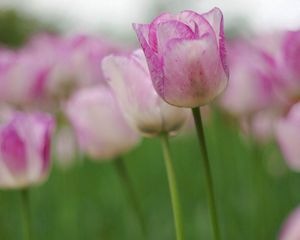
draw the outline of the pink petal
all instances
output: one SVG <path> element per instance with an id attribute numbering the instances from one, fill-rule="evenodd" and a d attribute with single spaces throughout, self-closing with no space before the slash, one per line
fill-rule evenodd
<path id="1" fill-rule="evenodd" d="M 195 40 L 173 40 L 168 43 L 168 50 L 164 57 L 164 74 L 163 91 L 160 95 L 169 103 L 178 106 L 187 107 L 203 105 L 215 98 L 225 87 L 227 82 L 218 54 L 218 50 L 213 36 L 207 34 L 206 36 L 201 39 Z M 162 79 L 158 80 L 154 79 L 154 85 Z"/>
<path id="2" fill-rule="evenodd" d="M 2 130 L 1 137 L 1 158 L 4 163 L 5 163 L 11 174 L 15 176 L 17 178 L 21 175 L 22 175 L 26 174 L 27 168 L 26 153 L 25 144 L 21 137 L 18 135 L 17 131 L 13 125 L 14 124 L 10 124 Z"/>
<path id="3" fill-rule="evenodd" d="M 157 28 L 158 24 L 159 24 L 166 21 L 174 19 L 174 18 L 171 14 L 167 13 L 163 13 L 161 14 L 153 20 L 149 26 L 148 40 L 149 44 L 151 47 L 153 51 L 157 52 L 158 48 L 157 47 L 158 42 L 157 37 Z"/>
<path id="4" fill-rule="evenodd" d="M 172 21 L 168 21 L 160 23 L 157 27 L 157 35 L 159 52 L 162 54 L 166 46 L 167 42 L 173 39 L 193 39 L 196 37 L 194 33 L 189 26 L 181 22 L 174 20 L 170 20 Z"/>
<path id="5" fill-rule="evenodd" d="M 133 24 L 133 27 L 137 34 L 140 43 L 143 49 L 148 65 L 150 73 L 151 73 L 152 79 L 155 82 L 154 85 L 155 88 L 160 94 L 163 90 L 162 82 L 159 80 L 163 77 L 162 74 L 162 68 L 163 64 L 162 62 L 162 58 L 157 55 L 157 53 L 152 50 L 148 44 L 145 37 L 149 30 L 148 25 L 138 24 Z"/>
<path id="6" fill-rule="evenodd" d="M 217 38 L 220 54 L 220 55 L 224 70 L 226 73 L 228 78 L 229 74 L 229 69 L 227 64 L 226 55 L 225 40 L 224 27 L 224 23 L 222 11 L 218 8 L 215 7 L 210 11 L 202 15 L 210 24 L 214 30 Z"/>

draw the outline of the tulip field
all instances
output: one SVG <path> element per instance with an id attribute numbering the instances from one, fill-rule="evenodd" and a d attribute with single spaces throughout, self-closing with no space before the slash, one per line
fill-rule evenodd
<path id="1" fill-rule="evenodd" d="M 300 81 L 300 30 L 281 30 L 265 33 L 240 34 L 227 36 L 225 15 L 220 8 L 215 7 L 205 12 L 186 10 L 175 13 L 160 13 L 147 23 L 134 23 L 127 29 L 136 40 L 127 45 L 120 39 L 110 40 L 99 34 L 76 33 L 66 34 L 38 30 L 19 46 L 14 48 L 2 42 L 0 46 L 0 240 L 70 239 L 109 240 L 200 240 L 300 240 Z"/>
<path id="2" fill-rule="evenodd" d="M 223 239 L 276 239 L 281 225 L 288 212 L 298 204 L 300 199 L 298 192 L 300 181 L 299 176 L 288 171 L 280 154 L 273 144 L 261 148 L 261 155 L 264 167 L 262 171 L 263 179 L 255 172 L 256 164 L 261 164 L 254 158 L 250 147 L 240 135 L 234 125 L 226 122 L 220 116 L 214 115 L 212 121 L 206 125 L 206 131 L 215 181 Z M 50 178 L 43 186 L 31 188 L 31 197 L 32 223 L 36 239 L 130 239 L 143 239 L 140 228 L 123 184 L 117 174 L 114 163 L 110 162 L 98 163 L 86 160 L 79 161 L 69 171 L 62 171 L 54 164 Z M 164 173 L 164 165 L 159 140 L 147 139 L 139 146 L 125 156 L 126 165 L 128 169 L 146 221 L 147 230 L 149 239 L 175 239 L 171 208 L 169 202 L 167 179 Z M 177 173 L 187 239 L 210 239 L 211 237 L 202 166 L 196 138 L 194 134 L 186 136 L 179 136 L 171 139 L 171 147 Z M 22 234 L 20 204 L 20 195 L 18 191 L 0 191 L 0 239 L 21 239 Z M 254 181 L 260 181 L 261 185 L 256 185 Z M 263 196 L 265 202 L 259 201 Z M 260 190 L 254 186 L 261 186 Z"/>

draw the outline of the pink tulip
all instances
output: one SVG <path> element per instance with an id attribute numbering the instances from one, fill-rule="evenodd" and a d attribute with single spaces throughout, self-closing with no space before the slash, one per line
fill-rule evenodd
<path id="1" fill-rule="evenodd" d="M 231 114 L 238 116 L 248 117 L 259 111 L 271 106 L 274 102 L 276 98 L 274 87 L 276 83 L 277 75 L 276 61 L 270 54 L 249 41 L 239 40 L 230 44 L 228 60 L 229 60 L 230 72 L 230 80 L 227 88 L 221 98 L 221 105 Z"/>
<path id="2" fill-rule="evenodd" d="M 111 90 L 107 87 L 99 86 L 80 90 L 74 94 L 66 104 L 65 108 L 65 112 L 72 124 L 75 130 L 79 144 L 82 150 L 97 160 L 102 159 L 110 159 L 118 156 L 128 151 L 136 145 L 139 141 L 139 137 L 136 132 L 131 129 L 125 120 L 122 114 L 119 106 Z"/>
<path id="3" fill-rule="evenodd" d="M 173 105 L 183 107 L 195 107 L 209 103 L 211 101 L 223 91 L 227 84 L 228 78 L 228 70 L 226 65 L 223 23 L 223 16 L 220 9 L 215 8 L 210 11 L 201 15 L 191 11 L 184 11 L 176 15 L 165 13 L 160 15 L 149 24 L 133 24 L 137 36 L 146 56 L 154 87 L 159 95 L 167 102 Z"/>
<path id="4" fill-rule="evenodd" d="M 279 145 L 284 156 L 286 161 L 290 168 L 299 171 L 300 169 L 300 103 L 297 103 L 292 107 L 287 116 L 280 119 L 276 127 L 276 134 Z"/>
<path id="5" fill-rule="evenodd" d="M 278 113 L 274 111 L 271 110 L 273 109 L 267 109 L 269 110 L 264 110 L 257 112 L 250 117 L 252 118 L 241 118 L 241 124 L 244 131 L 247 135 L 251 135 L 257 142 L 265 144 L 268 143 L 274 139 L 274 132 L 278 119 Z"/>
<path id="6" fill-rule="evenodd" d="M 293 211 L 285 222 L 281 231 L 279 238 L 279 240 L 299 240 L 300 238 L 300 208 L 298 208 Z"/>
<path id="7" fill-rule="evenodd" d="M 280 66 L 281 81 L 278 86 L 280 91 L 285 93 L 290 100 L 294 101 L 295 99 L 298 100 L 300 99 L 300 80 L 299 82 L 300 76 L 300 30 L 296 31 L 289 31 L 282 33 L 282 38 L 280 51 L 278 59 Z"/>
<path id="8" fill-rule="evenodd" d="M 26 50 L 23 50 L 18 52 L 12 53 L 9 58 L 7 58 L 5 63 L 0 68 L 0 100 L 7 103 L 12 104 L 20 108 L 26 106 L 33 104 L 42 97 L 43 87 L 50 69 L 50 65 L 45 62 L 42 57 L 35 56 L 33 53 Z"/>
<path id="9" fill-rule="evenodd" d="M 129 55 L 112 55 L 105 58 L 102 63 L 102 68 L 104 73 L 107 78 L 109 83 L 116 95 L 120 105 L 122 108 L 126 117 L 131 124 L 142 133 L 146 135 L 156 135 L 165 132 L 173 132 L 178 130 L 183 124 L 186 118 L 187 114 L 185 109 L 172 106 L 168 104 L 160 98 L 153 87 L 145 57 L 142 50 L 138 50 Z"/>
<path id="10" fill-rule="evenodd" d="M 107 55 L 118 51 L 118 48 L 114 45 L 105 41 L 100 38 L 84 36 L 85 35 L 80 35 L 74 37 L 62 39 L 60 44 L 56 48 L 56 54 L 53 68 L 50 74 L 49 79 L 46 83 L 46 91 L 49 96 L 58 100 L 68 98 L 75 91 L 80 88 L 92 86 L 103 83 L 103 75 L 100 67 L 99 66 L 103 57 Z"/>
<path id="11" fill-rule="evenodd" d="M 30 113 L 15 113 L 8 122 L 0 126 L 0 187 L 3 188 L 23 188 L 43 182 L 48 176 L 50 165 L 50 152 L 51 136 L 54 129 L 54 119 L 48 115 L 40 113 L 28 114 Z"/>

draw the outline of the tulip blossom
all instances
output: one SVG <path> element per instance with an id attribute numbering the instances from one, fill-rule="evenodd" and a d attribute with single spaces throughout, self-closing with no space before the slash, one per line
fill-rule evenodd
<path id="1" fill-rule="evenodd" d="M 300 77 L 300 30 L 296 31 L 287 31 L 282 33 L 281 44 L 277 56 L 280 67 L 280 72 L 281 78 L 279 84 L 279 91 L 284 92 L 289 100 L 295 101 L 300 99 L 300 93 L 299 95 L 300 87 L 299 79 Z"/>
<path id="2" fill-rule="evenodd" d="M 281 150 L 290 168 L 299 171 L 300 169 L 300 103 L 297 103 L 292 107 L 287 116 L 280 119 L 276 127 L 276 132 L 277 140 L 279 144 Z"/>
<path id="3" fill-rule="evenodd" d="M 117 47 L 99 38 L 96 38 L 79 35 L 71 38 L 62 39 L 60 44 L 56 48 L 56 55 L 52 71 L 50 72 L 48 80 L 45 87 L 47 95 L 58 100 L 67 98 L 72 95 L 73 92 L 80 88 L 85 87 L 93 86 L 104 82 L 102 72 L 99 66 L 103 57 L 118 50 Z"/>
<path id="4" fill-rule="evenodd" d="M 251 135 L 254 139 L 260 143 L 268 143 L 272 140 L 274 139 L 274 131 L 278 118 L 278 113 L 274 111 L 268 110 L 269 111 L 265 110 L 257 112 L 249 119 L 250 118 L 242 118 L 241 120 L 241 124 L 242 128 L 247 135 Z"/>
<path id="5" fill-rule="evenodd" d="M 297 208 L 297 209 L 293 211 L 285 222 L 281 231 L 279 238 L 279 240 L 299 240 L 300 238 L 300 208 Z"/>
<path id="6" fill-rule="evenodd" d="M 245 116 L 249 117 L 255 113 L 268 107 L 274 103 L 275 97 L 274 85 L 277 77 L 276 72 L 276 64 L 275 60 L 271 55 L 247 41 L 243 40 L 239 40 L 230 44 L 228 60 L 229 60 L 230 70 L 230 80 L 228 86 L 221 99 L 221 103 L 222 107 L 232 114 L 238 116 Z"/>
<path id="7" fill-rule="evenodd" d="M 13 53 L 6 62 L 4 66 L 0 67 L 0 100 L 7 103 L 12 104 L 18 107 L 22 107 L 34 104 L 36 100 L 40 99 L 42 92 L 43 86 L 47 77 L 50 67 L 44 59 L 38 57 L 33 53 L 27 50 L 23 50 L 18 52 Z"/>
<path id="8" fill-rule="evenodd" d="M 50 166 L 50 150 L 51 138 L 54 127 L 54 122 L 53 118 L 46 114 L 38 113 L 28 114 L 30 113 L 15 113 L 8 121 L 0 125 L 0 188 L 23 188 L 43 182 L 47 178 Z"/>
<path id="9" fill-rule="evenodd" d="M 156 18 L 149 24 L 134 24 L 133 26 L 136 32 L 138 39 L 145 54 L 154 86 L 158 94 L 167 102 L 173 105 L 181 107 L 195 107 L 207 104 L 217 96 L 225 89 L 228 79 L 228 69 L 226 64 L 223 22 L 223 15 L 219 8 L 215 8 L 210 11 L 201 15 L 192 11 L 184 11 L 178 14 L 174 15 L 167 13 L 162 14 Z"/>
<path id="10" fill-rule="evenodd" d="M 102 68 L 104 73 L 107 78 L 110 85 L 115 93 L 124 112 L 124 114 L 130 123 L 142 133 L 146 135 L 157 135 L 163 132 L 173 132 L 179 129 L 183 124 L 186 118 L 187 114 L 185 109 L 172 106 L 163 101 L 156 92 L 153 86 L 147 65 L 145 57 L 142 50 L 138 50 L 129 55 L 112 55 L 105 58 L 102 63 Z"/>
<path id="11" fill-rule="evenodd" d="M 89 88 L 80 90 L 74 94 L 65 106 L 65 112 L 69 119 L 76 133 L 79 144 L 82 150 L 87 153 L 92 157 L 96 159 L 109 159 L 114 158 L 128 151 L 136 145 L 139 141 L 139 135 L 128 125 L 112 92 L 108 87 L 98 86 L 100 87 Z"/>

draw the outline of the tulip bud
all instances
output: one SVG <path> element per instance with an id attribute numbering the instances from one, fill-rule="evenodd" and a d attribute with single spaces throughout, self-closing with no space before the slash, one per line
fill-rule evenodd
<path id="1" fill-rule="evenodd" d="M 176 15 L 172 15 L 167 13 L 160 15 L 149 24 L 132 24 L 135 30 L 139 41 L 147 59 L 148 64 L 154 87 L 159 95 L 167 102 L 173 105 L 181 107 L 195 107 L 207 104 L 211 101 L 223 91 L 227 84 L 228 78 L 228 71 L 225 58 L 225 49 L 223 23 L 223 15 L 219 8 L 214 8 L 209 12 L 200 15 L 192 11 L 184 11 Z"/>
<path id="2" fill-rule="evenodd" d="M 51 138 L 54 127 L 54 119 L 48 115 L 40 113 L 28 114 L 30 113 L 15 113 L 8 122 L 0 126 L 0 152 L 1 156 L 0 161 L 0 188 L 23 188 L 43 182 L 47 178 L 50 166 L 50 150 Z"/>
<path id="3" fill-rule="evenodd" d="M 139 130 L 142 134 L 149 135 L 156 135 L 163 132 L 173 132 L 179 129 L 183 124 L 186 118 L 187 114 L 185 109 L 172 106 L 163 101 L 156 92 L 153 86 L 147 65 L 145 57 L 142 50 L 138 50 L 127 56 L 116 55 L 112 55 L 105 58 L 102 62 L 102 68 L 110 86 L 113 90 L 126 117 L 133 127 Z"/>
<path id="4" fill-rule="evenodd" d="M 112 92 L 108 87 L 98 86 L 98 87 L 83 89 L 76 92 L 66 104 L 65 107 L 65 112 L 69 119 L 76 133 L 78 141 L 82 151 L 87 153 L 92 157 L 96 159 L 111 159 L 128 151 L 138 143 L 139 137 L 137 133 L 130 128 L 127 122 L 122 114 L 118 104 Z"/>

